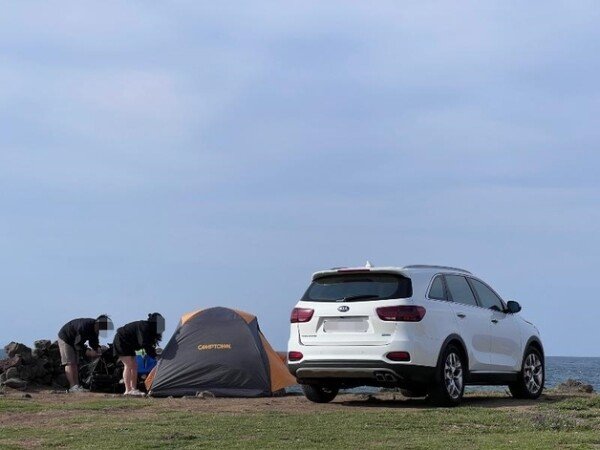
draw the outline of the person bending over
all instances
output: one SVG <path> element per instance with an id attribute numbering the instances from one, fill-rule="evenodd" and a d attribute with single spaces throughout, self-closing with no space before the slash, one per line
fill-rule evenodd
<path id="1" fill-rule="evenodd" d="M 124 369 L 123 376 L 125 388 L 125 395 L 142 396 L 145 394 L 137 389 L 137 372 L 136 351 L 142 349 L 151 357 L 156 358 L 156 345 L 161 341 L 163 332 L 165 327 L 165 322 L 163 316 L 158 313 L 150 313 L 147 320 L 131 322 L 117 329 L 113 343 L 115 354 L 124 365 Z"/>
<path id="2" fill-rule="evenodd" d="M 95 319 L 91 318 L 82 318 L 74 319 L 66 323 L 60 330 L 58 334 L 58 341 L 61 358 L 61 363 L 65 368 L 65 373 L 70 386 L 68 392 L 73 393 L 87 392 L 79 384 L 78 364 L 80 355 L 84 354 L 91 358 L 100 356 L 102 352 L 99 342 L 99 334 L 114 329 L 111 319 L 106 315 L 101 315 Z M 86 351 L 86 341 L 91 349 Z"/>

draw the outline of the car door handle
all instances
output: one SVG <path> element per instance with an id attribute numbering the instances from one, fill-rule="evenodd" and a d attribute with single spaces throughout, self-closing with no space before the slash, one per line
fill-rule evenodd
<path id="1" fill-rule="evenodd" d="M 462 313 L 458 313 L 457 316 L 462 319 L 463 318 L 467 317 L 466 316 L 466 315 Z"/>
<path id="2" fill-rule="evenodd" d="M 491 322 L 496 324 L 497 322 L 498 324 L 498 320 L 496 319 L 492 319 Z"/>

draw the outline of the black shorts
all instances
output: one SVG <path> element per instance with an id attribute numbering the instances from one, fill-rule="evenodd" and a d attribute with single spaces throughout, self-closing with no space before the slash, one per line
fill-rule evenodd
<path id="1" fill-rule="evenodd" d="M 127 343 L 119 334 L 116 334 L 113 342 L 113 346 L 115 355 L 119 357 L 124 356 L 136 356 L 136 349 L 132 346 Z"/>

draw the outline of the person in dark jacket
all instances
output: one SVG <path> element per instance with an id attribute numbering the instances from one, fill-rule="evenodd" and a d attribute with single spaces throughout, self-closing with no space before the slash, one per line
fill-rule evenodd
<path id="1" fill-rule="evenodd" d="M 139 396 L 144 394 L 137 389 L 137 372 L 136 351 L 143 349 L 149 357 L 156 358 L 156 345 L 161 341 L 163 332 L 165 327 L 165 322 L 163 316 L 158 313 L 152 313 L 148 315 L 148 319 L 129 323 L 118 329 L 113 342 L 115 354 L 124 365 L 124 371 L 123 376 L 125 387 L 125 395 L 130 395 Z"/>
<path id="2" fill-rule="evenodd" d="M 78 366 L 79 359 L 82 354 L 92 358 L 100 356 L 102 351 L 99 342 L 99 333 L 114 329 L 111 319 L 106 315 L 101 315 L 95 319 L 91 318 L 84 318 L 74 319 L 66 323 L 60 330 L 58 334 L 58 342 L 61 358 L 61 363 L 65 368 L 65 373 L 70 387 L 68 392 L 75 393 L 83 392 L 87 391 L 79 385 Z M 92 350 L 86 350 L 86 341 Z"/>

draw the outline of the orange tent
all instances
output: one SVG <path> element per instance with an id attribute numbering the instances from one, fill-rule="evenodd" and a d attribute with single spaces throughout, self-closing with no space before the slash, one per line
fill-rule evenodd
<path id="1" fill-rule="evenodd" d="M 246 312 L 219 307 L 184 314 L 174 334 L 164 349 L 158 364 L 146 379 L 146 386 L 151 396 L 171 396 L 194 395 L 198 392 L 209 391 L 218 396 L 239 396 L 244 397 L 267 396 L 296 383 L 295 378 L 290 374 L 284 361 L 278 353 L 274 351 L 260 330 L 255 316 Z"/>

